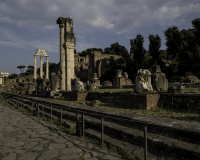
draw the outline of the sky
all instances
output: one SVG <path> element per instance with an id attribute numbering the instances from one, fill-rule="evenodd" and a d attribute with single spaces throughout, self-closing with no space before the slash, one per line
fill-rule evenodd
<path id="1" fill-rule="evenodd" d="M 34 63 L 33 55 L 38 48 L 46 50 L 50 62 L 59 63 L 59 27 L 56 21 L 59 17 L 67 17 L 71 16 L 73 20 L 75 37 L 77 42 L 75 47 L 77 52 L 80 52 L 89 48 L 105 48 L 116 42 L 130 50 L 130 39 L 134 39 L 137 34 L 141 34 L 145 39 L 144 46 L 147 50 L 149 43 L 148 36 L 151 34 L 157 34 L 161 37 L 162 41 L 161 49 L 166 49 L 164 32 L 168 27 L 177 26 L 180 30 L 192 28 L 191 21 L 196 18 L 200 18 L 200 0 L 0 0 L 0 72 L 21 73 L 17 66 L 22 65 L 28 66 Z M 37 67 L 39 67 L 39 57 L 37 57 Z M 44 57 L 43 62 L 46 61 Z"/>

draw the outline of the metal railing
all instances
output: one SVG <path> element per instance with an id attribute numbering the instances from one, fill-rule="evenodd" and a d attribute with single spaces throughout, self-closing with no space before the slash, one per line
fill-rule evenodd
<path id="1" fill-rule="evenodd" d="M 60 119 L 60 125 L 63 126 L 63 113 L 66 111 L 71 112 L 76 114 L 76 121 L 78 121 L 78 116 L 81 115 L 81 130 L 82 136 L 85 136 L 85 115 L 86 115 L 93 118 L 96 117 L 100 117 L 101 131 L 101 145 L 105 144 L 104 143 L 104 125 L 105 119 L 109 119 L 117 121 L 121 121 L 132 122 L 142 123 L 144 128 L 143 130 L 144 134 L 144 139 L 143 143 L 144 151 L 144 159 L 147 160 L 148 147 L 147 144 L 147 127 L 148 123 L 143 122 L 135 120 L 133 120 L 129 118 L 114 117 L 114 116 L 111 117 L 110 115 L 108 116 L 97 113 L 93 113 L 85 111 L 77 110 L 74 108 L 69 106 L 67 107 L 62 107 L 59 103 L 57 107 L 55 103 L 48 103 L 50 104 L 44 103 L 46 101 L 35 100 L 34 102 L 33 100 L 25 101 L 28 103 L 24 103 L 23 104 L 22 99 L 28 98 L 24 97 L 19 98 L 12 96 L 14 97 L 10 98 L 8 97 L 10 96 L 0 95 L 0 103 L 4 102 L 3 104 L 8 106 L 10 104 L 17 108 L 21 107 L 25 108 L 25 106 L 32 111 L 34 115 L 39 116 L 40 114 L 43 118 L 45 114 L 45 112 L 48 113 L 45 109 L 51 110 L 50 111 L 50 119 L 51 123 L 54 115 L 53 112 L 55 111 L 60 113 L 60 115 L 57 115 L 57 118 Z M 29 103 L 31 104 L 26 104 Z"/>

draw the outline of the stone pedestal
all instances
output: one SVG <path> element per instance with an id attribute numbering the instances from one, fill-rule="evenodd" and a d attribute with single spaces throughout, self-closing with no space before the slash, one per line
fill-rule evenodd
<path id="1" fill-rule="evenodd" d="M 43 79 L 41 78 L 39 78 L 36 80 L 37 84 L 37 89 L 35 90 L 39 91 L 43 91 L 44 89 L 43 83 Z"/>
<path id="2" fill-rule="evenodd" d="M 104 81 L 102 85 L 102 86 L 107 87 L 108 86 L 112 86 L 112 82 L 108 81 Z"/>
<path id="3" fill-rule="evenodd" d="M 166 77 L 165 73 L 161 72 L 160 66 L 159 65 L 155 65 L 152 69 L 152 86 L 155 91 L 167 91 L 168 87 L 168 81 Z"/>
<path id="4" fill-rule="evenodd" d="M 97 85 L 95 86 L 100 86 L 100 80 L 99 79 L 95 79 L 90 81 L 92 82 L 90 83 L 95 83 Z"/>
<path id="5" fill-rule="evenodd" d="M 113 80 L 113 87 L 116 88 L 122 88 L 123 85 L 126 85 L 126 79 L 122 77 L 115 77 Z"/>

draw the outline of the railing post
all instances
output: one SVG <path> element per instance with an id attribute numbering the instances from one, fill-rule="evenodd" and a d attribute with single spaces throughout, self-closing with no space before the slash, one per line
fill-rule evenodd
<path id="1" fill-rule="evenodd" d="M 42 119 L 44 115 L 44 105 L 42 103 Z"/>
<path id="2" fill-rule="evenodd" d="M 39 107 L 38 103 L 34 103 L 36 104 L 37 116 L 39 116 Z"/>
<path id="3" fill-rule="evenodd" d="M 104 123 L 104 118 L 102 116 L 101 121 L 101 144 L 103 147 L 104 139 L 104 126 L 103 121 Z"/>
<path id="4" fill-rule="evenodd" d="M 61 128 L 62 126 L 62 109 L 61 107 L 60 114 L 60 118 Z"/>
<path id="5" fill-rule="evenodd" d="M 50 106 L 51 110 L 50 113 L 51 111 L 51 118 L 50 116 L 51 120 L 52 123 L 52 105 Z"/>
<path id="6" fill-rule="evenodd" d="M 144 129 L 144 153 L 145 151 L 144 156 L 144 160 L 147 160 L 147 124 L 145 124 Z"/>
<path id="7" fill-rule="evenodd" d="M 84 118 L 84 113 L 82 113 L 82 136 L 86 135 L 85 134 L 84 129 L 85 129 Z"/>

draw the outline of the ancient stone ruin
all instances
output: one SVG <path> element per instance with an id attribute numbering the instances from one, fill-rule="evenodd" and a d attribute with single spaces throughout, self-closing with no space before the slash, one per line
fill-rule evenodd
<path id="1" fill-rule="evenodd" d="M 122 88 L 122 86 L 128 85 L 132 85 L 132 81 L 129 79 L 128 78 L 128 74 L 126 72 L 122 72 L 122 70 L 116 70 L 115 77 L 113 80 L 113 87 L 116 88 Z"/>
<path id="2" fill-rule="evenodd" d="M 56 22 L 59 24 L 60 32 L 60 71 L 61 69 L 60 90 L 62 91 L 66 90 L 69 91 L 72 89 L 71 86 L 71 79 L 75 78 L 74 77 L 74 54 L 75 42 L 75 38 L 73 28 L 73 21 L 71 17 L 67 18 L 59 17 Z"/>
<path id="3" fill-rule="evenodd" d="M 79 78 L 75 78 L 71 80 L 72 91 L 79 92 L 81 92 L 85 91 L 83 82 L 80 81 Z"/>
<path id="4" fill-rule="evenodd" d="M 160 67 L 159 65 L 155 65 L 154 67 L 153 65 L 152 72 L 152 86 L 154 91 L 167 91 L 168 87 L 168 81 L 166 77 L 166 74 L 162 72 L 161 71 Z"/>
<path id="5" fill-rule="evenodd" d="M 135 92 L 140 93 L 144 92 L 148 92 L 153 91 L 153 89 L 151 83 L 151 72 L 149 70 L 143 69 L 139 69 L 137 73 L 137 75 L 135 81 Z"/>
<path id="6" fill-rule="evenodd" d="M 37 66 L 36 57 L 39 56 L 40 56 L 40 78 L 44 79 L 43 78 L 43 62 L 42 57 L 46 57 L 46 71 L 45 76 L 46 74 L 45 79 L 47 79 L 48 81 L 49 77 L 49 57 L 46 52 L 45 50 L 41 49 L 37 49 L 34 55 L 34 79 L 35 81 L 38 77 L 37 76 Z"/>

